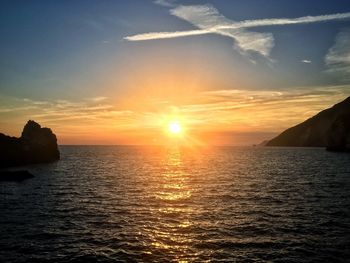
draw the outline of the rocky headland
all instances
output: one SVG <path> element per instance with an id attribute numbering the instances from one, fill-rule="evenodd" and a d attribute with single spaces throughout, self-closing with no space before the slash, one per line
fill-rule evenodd
<path id="1" fill-rule="evenodd" d="M 279 135 L 266 143 L 266 146 L 281 146 L 304 147 L 326 147 L 327 150 L 332 151 L 337 151 L 350 152 L 350 96 L 343 101 L 327 109 L 320 112 L 316 115 L 299 124 L 284 131 Z"/>
<path id="2" fill-rule="evenodd" d="M 56 135 L 48 128 L 42 127 L 37 123 L 35 121 L 29 120 L 22 131 L 21 137 L 17 138 L 8 136 L 0 133 L 0 168 L 41 163 L 47 163 L 59 160 L 60 156 L 59 150 L 58 148 Z"/>

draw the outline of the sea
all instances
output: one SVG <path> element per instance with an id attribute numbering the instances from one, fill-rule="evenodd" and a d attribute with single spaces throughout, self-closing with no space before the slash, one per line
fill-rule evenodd
<path id="1" fill-rule="evenodd" d="M 0 182 L 0 262 L 350 262 L 350 154 L 329 152 L 321 148 L 235 147 L 208 147 L 204 148 L 141 146 L 60 146 L 61 160 L 55 163 L 23 167 L 34 174 L 34 178 L 21 182 Z"/>

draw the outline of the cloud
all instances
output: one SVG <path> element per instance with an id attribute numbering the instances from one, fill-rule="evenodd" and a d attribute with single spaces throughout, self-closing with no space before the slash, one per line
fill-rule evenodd
<path id="1" fill-rule="evenodd" d="M 310 60 L 303 59 L 305 60 L 301 60 L 302 63 L 310 64 L 313 62 Z"/>
<path id="2" fill-rule="evenodd" d="M 343 85 L 339 86 L 309 87 L 302 87 L 291 90 L 216 90 L 204 91 L 196 97 L 202 103 L 183 105 L 178 107 L 180 112 L 194 120 L 198 119 L 198 125 L 205 125 L 209 123 L 219 130 L 231 129 L 244 131 L 263 130 L 269 132 L 278 132 L 293 125 L 301 122 L 322 110 L 329 107 L 350 95 L 349 85 Z"/>
<path id="3" fill-rule="evenodd" d="M 338 20 L 349 19 L 350 17 L 350 12 L 345 12 L 347 13 L 340 13 L 327 15 L 313 16 L 307 16 L 296 18 L 276 18 L 270 19 L 248 20 L 239 22 L 241 28 L 242 27 L 250 27 L 269 26 L 286 25 L 299 24 L 303 24 L 319 22 L 325 22 L 333 20 Z"/>
<path id="4" fill-rule="evenodd" d="M 190 36 L 208 34 L 213 32 L 209 32 L 206 30 L 190 30 L 188 31 L 184 31 L 164 32 L 157 32 L 138 34 L 133 36 L 129 36 L 123 38 L 126 39 L 124 40 L 133 41 L 152 40 L 161 39 L 173 38 Z"/>
<path id="5" fill-rule="evenodd" d="M 95 97 L 87 99 L 88 100 L 95 102 L 98 102 L 103 101 L 109 99 L 107 97 L 101 96 L 97 96 L 99 97 Z"/>
<path id="6" fill-rule="evenodd" d="M 176 1 L 174 0 L 155 0 L 154 3 L 155 4 L 166 7 L 173 7 L 175 6 L 174 2 Z"/>
<path id="7" fill-rule="evenodd" d="M 346 80 L 350 79 L 349 75 L 350 73 L 350 29 L 345 29 L 339 33 L 336 37 L 334 45 L 330 48 L 325 58 L 325 62 L 328 68 L 328 72 L 332 73 L 339 74 L 345 78 Z"/>
<path id="8" fill-rule="evenodd" d="M 229 28 L 229 25 L 236 24 L 235 22 L 226 18 L 218 12 L 219 11 L 210 5 L 205 5 L 183 6 L 181 5 L 170 10 L 171 14 L 179 18 L 187 21 L 198 28 L 199 30 L 180 31 L 170 32 L 154 32 L 125 37 L 124 39 L 131 41 L 172 38 L 181 37 L 214 33 L 232 38 L 235 41 L 234 46 L 237 50 L 243 54 L 248 54 L 251 52 L 256 52 L 266 57 L 269 55 L 270 51 L 274 44 L 272 34 L 270 33 L 249 32 L 239 27 Z M 224 26 L 226 28 L 219 28 Z"/>
<path id="9" fill-rule="evenodd" d="M 263 26 L 271 26 L 295 24 L 321 22 L 333 20 L 337 20 L 350 18 L 350 13 L 341 13 L 328 15 L 314 16 L 307 16 L 296 18 L 287 18 L 248 20 L 236 22 L 225 17 L 215 8 L 210 5 L 196 5 L 188 6 L 180 5 L 170 10 L 170 14 L 186 21 L 198 28 L 198 30 L 179 31 L 171 32 L 153 32 L 134 35 L 125 37 L 124 39 L 130 41 L 139 41 L 146 40 L 165 39 L 190 36 L 208 34 L 217 34 L 231 38 L 234 40 L 234 48 L 244 55 L 259 54 L 267 58 L 268 58 L 274 45 L 274 39 L 272 33 L 265 33 L 248 31 L 247 28 Z"/>
<path id="10" fill-rule="evenodd" d="M 33 118 L 39 122 L 56 124 L 60 122 L 67 124 L 74 119 L 78 126 L 80 122 L 88 123 L 89 121 L 93 125 L 105 125 L 104 123 L 106 118 L 112 120 L 115 118 L 122 122 L 124 118 L 129 118 L 133 113 L 126 109 L 121 110 L 116 108 L 115 106 L 108 103 L 108 98 L 100 96 L 98 97 L 82 99 L 78 101 L 62 100 L 57 100 L 37 101 L 32 99 L 7 97 L 0 96 L 0 103 L 4 105 L 0 107 L 0 116 L 4 119 L 9 118 L 13 118 L 13 116 L 20 116 L 25 119 L 29 119 Z"/>
<path id="11" fill-rule="evenodd" d="M 36 109 L 36 107 L 34 106 L 27 106 L 19 107 L 15 107 L 11 106 L 13 107 L 0 107 L 0 114 L 4 113 L 15 112 L 19 112 L 31 110 Z"/>

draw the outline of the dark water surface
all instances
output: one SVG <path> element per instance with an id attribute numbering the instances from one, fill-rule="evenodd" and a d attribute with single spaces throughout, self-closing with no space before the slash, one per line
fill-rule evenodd
<path id="1" fill-rule="evenodd" d="M 350 262 L 350 155 L 327 152 L 321 149 L 265 148 L 252 148 L 220 147 L 195 151 L 149 147 L 93 146 L 62 146 L 61 150 L 62 160 L 54 164 L 33 166 L 28 169 L 37 176 L 22 183 L 0 182 L 0 262 L 166 262 L 170 261 L 187 262 L 219 261 L 226 262 Z"/>

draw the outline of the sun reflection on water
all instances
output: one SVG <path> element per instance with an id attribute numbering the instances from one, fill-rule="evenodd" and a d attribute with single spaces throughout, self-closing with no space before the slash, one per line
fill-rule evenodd
<path id="1" fill-rule="evenodd" d="M 159 176 L 157 191 L 153 194 L 159 207 L 156 212 L 158 220 L 155 226 L 149 231 L 150 239 L 152 240 L 151 244 L 156 253 L 163 253 L 175 255 L 178 262 L 187 262 L 194 259 L 187 258 L 189 254 L 195 255 L 193 250 L 190 251 L 193 240 L 189 230 L 193 225 L 191 218 L 193 211 L 191 204 L 192 190 L 190 183 L 190 175 L 185 166 L 183 160 L 184 156 L 180 149 L 174 148 L 166 152 L 165 162 L 163 163 L 162 172 Z"/>
<path id="2" fill-rule="evenodd" d="M 171 151 L 167 152 L 167 156 L 166 161 L 164 165 L 164 171 L 161 175 L 159 181 L 161 186 L 161 190 L 156 193 L 156 197 L 161 200 L 176 201 L 191 198 L 191 189 L 188 182 L 189 180 L 189 174 L 185 171 L 182 159 L 181 151 L 174 147 Z"/>

